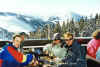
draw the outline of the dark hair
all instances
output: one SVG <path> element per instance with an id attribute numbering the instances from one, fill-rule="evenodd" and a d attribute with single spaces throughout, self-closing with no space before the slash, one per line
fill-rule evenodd
<path id="1" fill-rule="evenodd" d="M 100 39 L 100 32 L 98 32 L 96 38 L 96 39 Z"/>
<path id="2" fill-rule="evenodd" d="M 14 41 L 16 37 L 20 37 L 21 39 L 21 35 L 14 35 L 13 38 Z"/>
<path id="3" fill-rule="evenodd" d="M 22 32 L 18 34 L 22 35 L 26 35 L 26 33 L 24 32 Z"/>

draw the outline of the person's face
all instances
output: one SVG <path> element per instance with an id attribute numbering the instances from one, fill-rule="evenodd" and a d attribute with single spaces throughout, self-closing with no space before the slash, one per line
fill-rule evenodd
<path id="1" fill-rule="evenodd" d="M 73 42 L 73 38 L 71 37 L 69 37 L 65 39 L 66 44 L 69 46 L 71 46 Z"/>
<path id="2" fill-rule="evenodd" d="M 54 40 L 53 43 L 56 44 L 60 43 L 60 40 Z"/>
<path id="3" fill-rule="evenodd" d="M 21 37 L 16 37 L 13 41 L 14 46 L 17 48 L 20 46 L 22 40 Z"/>
<path id="4" fill-rule="evenodd" d="M 25 39 L 25 36 L 23 35 L 21 35 L 22 41 Z"/>

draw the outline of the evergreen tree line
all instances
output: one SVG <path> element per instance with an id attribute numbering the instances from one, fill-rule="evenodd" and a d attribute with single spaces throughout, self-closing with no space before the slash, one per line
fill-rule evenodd
<path id="1" fill-rule="evenodd" d="M 59 20 L 61 19 L 58 17 L 54 17 L 54 16 L 49 18 L 48 20 L 49 22 L 54 21 L 55 22 L 54 26 L 53 26 L 49 24 L 43 25 L 45 26 L 41 29 L 39 26 L 36 32 L 30 32 L 31 35 L 30 38 L 35 39 L 52 39 L 53 34 L 55 33 L 59 33 L 64 34 L 65 32 L 69 32 L 73 33 L 75 37 L 91 37 L 92 32 L 96 30 L 96 23 L 99 18 L 100 20 L 100 15 L 98 14 L 96 14 L 94 18 L 92 17 L 89 18 L 85 17 L 86 18 L 82 17 L 81 18 L 79 21 L 75 21 L 73 17 L 71 20 L 67 19 L 61 22 Z"/>

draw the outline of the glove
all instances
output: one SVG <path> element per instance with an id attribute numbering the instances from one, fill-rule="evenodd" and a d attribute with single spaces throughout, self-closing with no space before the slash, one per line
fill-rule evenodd
<path id="1" fill-rule="evenodd" d="M 29 64 L 32 60 L 33 59 L 33 55 L 31 54 L 27 54 L 27 58 L 26 62 L 22 63 L 23 66 L 25 66 Z"/>
<path id="2" fill-rule="evenodd" d="M 33 57 L 33 55 L 32 54 L 28 54 L 27 57 L 27 61 L 30 62 L 32 61 Z"/>

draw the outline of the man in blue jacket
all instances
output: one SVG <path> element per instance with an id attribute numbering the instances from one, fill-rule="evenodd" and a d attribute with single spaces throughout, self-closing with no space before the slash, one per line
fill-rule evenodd
<path id="1" fill-rule="evenodd" d="M 28 54 L 27 56 L 18 51 L 18 49 L 22 40 L 20 35 L 15 35 L 13 38 L 13 43 L 11 44 L 9 44 L 3 47 L 0 51 L 0 67 L 23 67 L 27 65 L 32 61 L 33 57 L 31 54 Z"/>
<path id="2" fill-rule="evenodd" d="M 85 55 L 84 51 L 85 52 L 82 48 L 80 44 L 75 40 L 74 39 L 72 34 L 68 32 L 64 34 L 65 43 L 64 46 L 66 49 L 66 53 L 65 57 L 62 61 L 64 64 L 59 65 L 59 67 L 87 67 L 86 60 L 85 61 L 85 57 L 84 53 Z"/>

